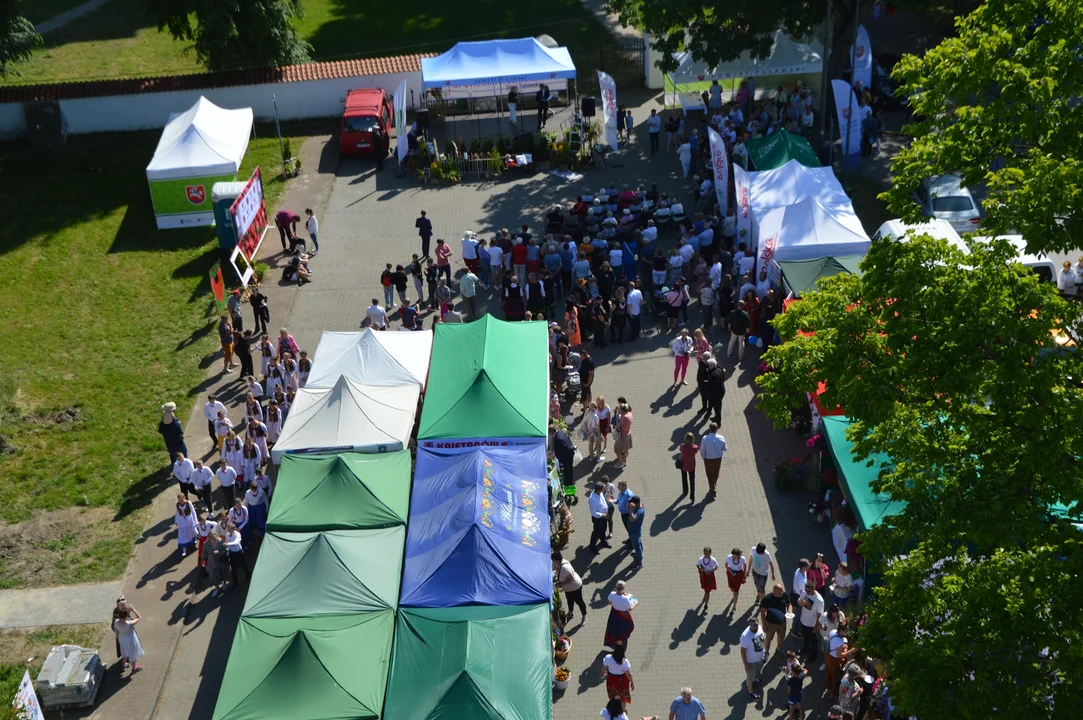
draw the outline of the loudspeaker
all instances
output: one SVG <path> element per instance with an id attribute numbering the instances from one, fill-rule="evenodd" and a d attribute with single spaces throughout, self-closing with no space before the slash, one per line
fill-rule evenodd
<path id="1" fill-rule="evenodd" d="M 421 109 L 418 109 L 415 114 L 416 126 L 419 131 L 427 130 L 429 127 L 429 111 L 425 108 Z"/>
<path id="2" fill-rule="evenodd" d="M 66 132 L 59 102 L 55 101 L 24 102 L 24 114 L 31 145 L 35 147 L 47 147 L 57 145 L 64 142 L 66 138 Z"/>
<path id="3" fill-rule="evenodd" d="M 581 114 L 585 117 L 593 118 L 596 113 L 596 98 L 592 96 L 587 96 L 582 98 L 581 103 Z"/>

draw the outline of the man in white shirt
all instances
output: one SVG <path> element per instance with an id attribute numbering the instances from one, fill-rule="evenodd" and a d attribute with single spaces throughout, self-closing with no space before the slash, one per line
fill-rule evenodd
<path id="1" fill-rule="evenodd" d="M 720 255 L 716 254 L 713 259 L 713 263 L 709 270 L 709 276 L 711 287 L 717 291 L 720 285 L 723 272 Z"/>
<path id="2" fill-rule="evenodd" d="M 477 255 L 478 241 L 474 233 L 468 230 L 464 234 L 461 241 L 462 253 L 462 258 L 465 264 L 470 271 L 476 273 L 478 269 L 477 263 L 478 259 Z"/>
<path id="3" fill-rule="evenodd" d="M 623 267 L 623 251 L 621 241 L 614 241 L 609 252 L 608 262 L 615 273 L 619 276 Z"/>
<path id="4" fill-rule="evenodd" d="M 759 625 L 758 616 L 754 615 L 749 621 L 749 626 L 742 634 L 739 641 L 741 656 L 746 675 L 745 680 L 746 695 L 752 700 L 761 700 L 761 695 L 755 692 L 755 685 L 761 682 L 760 675 L 761 665 L 765 654 L 766 638 L 765 634 Z"/>
<path id="5" fill-rule="evenodd" d="M 647 122 L 650 141 L 650 152 L 653 157 L 659 150 L 660 133 L 662 125 L 661 118 L 653 108 Z"/>
<path id="6" fill-rule="evenodd" d="M 596 554 L 600 551 L 599 547 L 612 548 L 606 537 L 608 522 L 608 502 L 603 493 L 604 485 L 599 482 L 594 485 L 593 491 L 587 499 L 592 521 L 592 532 L 589 547 L 590 552 Z"/>
<path id="7" fill-rule="evenodd" d="M 214 476 L 217 478 L 225 500 L 225 507 L 228 509 L 233 507 L 235 496 L 235 486 L 237 478 L 237 473 L 233 468 L 229 467 L 224 459 L 218 461 L 218 466 Z"/>
<path id="8" fill-rule="evenodd" d="M 643 298 L 642 293 L 635 282 L 629 282 L 629 291 L 626 298 L 631 329 L 631 341 L 635 340 L 639 337 L 641 329 L 641 311 Z"/>
<path id="9" fill-rule="evenodd" d="M 499 287 L 503 274 L 503 270 L 504 254 L 502 248 L 497 244 L 497 240 L 494 240 L 488 249 L 489 260 L 490 264 L 491 280 L 494 287 Z"/>
<path id="10" fill-rule="evenodd" d="M 740 126 L 744 124 L 744 117 L 743 112 L 739 106 L 735 103 L 734 103 L 729 113 L 728 117 L 729 121 L 733 123 L 734 126 Z"/>
<path id="11" fill-rule="evenodd" d="M 756 261 L 756 253 L 754 249 L 753 250 L 747 251 L 745 256 L 740 260 L 738 268 L 741 275 L 748 275 L 750 278 L 754 269 Z"/>
<path id="12" fill-rule="evenodd" d="M 810 560 L 802 558 L 799 562 L 792 580 L 790 597 L 792 605 L 797 606 L 802 588 L 804 587 L 807 581 L 807 570 L 810 566 Z M 800 633 L 797 623 L 793 623 L 791 630 L 794 635 L 799 635 Z"/>
<path id="13" fill-rule="evenodd" d="M 226 415 L 227 409 L 224 404 L 217 400 L 217 396 L 213 393 L 208 396 L 208 399 L 204 406 L 204 414 L 208 422 L 208 429 L 209 437 L 216 448 L 218 445 L 218 439 L 215 430 L 215 426 L 218 416 L 218 411 Z"/>
<path id="14" fill-rule="evenodd" d="M 646 228 L 642 232 L 642 237 L 645 243 L 654 243 L 657 239 L 658 231 L 653 220 L 648 220 Z"/>
<path id="15" fill-rule="evenodd" d="M 698 242 L 701 252 L 712 246 L 714 242 L 714 229 L 708 224 L 698 236 Z"/>
<path id="16" fill-rule="evenodd" d="M 702 437 L 700 445 L 700 453 L 704 461 L 705 473 L 709 488 L 709 495 L 714 496 L 716 492 L 716 484 L 718 479 L 722 458 L 728 448 L 724 436 L 720 434 L 718 424 L 712 422 L 709 426 L 708 432 Z"/>
<path id="17" fill-rule="evenodd" d="M 772 582 L 775 578 L 775 571 L 771 554 L 767 551 L 765 543 L 760 542 L 754 549 L 749 552 L 749 561 L 748 574 L 752 575 L 757 592 L 758 600 L 763 601 L 768 573 L 769 571 Z"/>
<path id="18" fill-rule="evenodd" d="M 752 282 L 748 274 L 742 274 L 741 279 L 741 284 L 739 288 L 739 293 L 738 295 L 739 299 L 744 299 L 749 291 L 755 291 L 755 286 Z"/>
<path id="19" fill-rule="evenodd" d="M 817 651 L 817 634 L 819 627 L 819 619 L 824 610 L 824 601 L 822 597 L 816 590 L 814 584 L 807 582 L 799 596 L 798 605 L 801 609 L 800 616 L 800 629 L 802 637 L 802 646 L 799 652 L 804 658 L 806 664 L 810 663 L 815 659 Z"/>
<path id="20" fill-rule="evenodd" d="M 371 306 L 367 307 L 365 321 L 361 324 L 363 328 L 367 322 L 369 327 L 378 330 L 385 330 L 389 323 L 387 312 L 379 305 L 379 300 L 373 297 Z"/>
<path id="21" fill-rule="evenodd" d="M 693 247 L 690 243 L 683 239 L 679 241 L 678 253 L 681 258 L 683 265 L 687 266 L 691 261 L 697 248 Z"/>
<path id="22" fill-rule="evenodd" d="M 193 490 L 191 483 L 191 477 L 194 467 L 192 461 L 185 457 L 184 453 L 178 452 L 175 456 L 175 461 L 173 465 L 173 475 L 178 482 L 181 492 L 188 498 L 189 492 Z"/>
<path id="23" fill-rule="evenodd" d="M 212 481 L 214 474 L 210 469 L 204 466 L 201 460 L 195 460 L 190 479 L 190 484 L 195 490 L 195 494 L 202 499 L 208 512 L 213 512 L 212 497 Z"/>

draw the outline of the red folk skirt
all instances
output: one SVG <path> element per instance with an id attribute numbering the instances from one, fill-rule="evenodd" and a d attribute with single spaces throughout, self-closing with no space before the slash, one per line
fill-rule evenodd
<path id="1" fill-rule="evenodd" d="M 609 699 L 619 698 L 625 704 L 631 704 L 632 701 L 630 693 L 630 681 L 627 674 L 623 674 L 617 675 L 610 673 L 606 675 L 606 685 Z"/>
<path id="2" fill-rule="evenodd" d="M 199 567 L 206 567 L 206 563 L 204 559 L 202 554 L 202 550 L 207 538 L 200 536 L 198 538 L 197 555 L 198 563 Z"/>
<path id="3" fill-rule="evenodd" d="M 747 578 L 746 574 L 742 572 L 734 572 L 727 567 L 727 578 L 728 586 L 731 591 L 736 593 L 740 590 L 742 585 L 746 582 Z"/>
<path id="4" fill-rule="evenodd" d="M 634 624 L 630 612 L 622 611 L 612 608 L 609 616 L 604 637 L 604 645 L 614 647 L 617 642 L 623 642 L 627 646 L 627 641 L 634 630 Z"/>
<path id="5" fill-rule="evenodd" d="M 708 591 L 712 591 L 717 590 L 716 571 L 708 573 L 700 569 L 699 573 L 701 589 Z"/>

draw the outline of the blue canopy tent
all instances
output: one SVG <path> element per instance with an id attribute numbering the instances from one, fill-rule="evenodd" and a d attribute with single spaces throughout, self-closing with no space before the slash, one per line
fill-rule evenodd
<path id="1" fill-rule="evenodd" d="M 401 606 L 435 608 L 468 605 L 514 606 L 549 602 L 552 594 L 545 444 L 541 437 L 535 441 L 518 440 L 510 446 L 418 450 L 407 535 L 401 601 Z"/>

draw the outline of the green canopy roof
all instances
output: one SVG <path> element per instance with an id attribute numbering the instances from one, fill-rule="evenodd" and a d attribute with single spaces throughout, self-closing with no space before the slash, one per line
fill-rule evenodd
<path id="1" fill-rule="evenodd" d="M 324 530 L 375 528 L 405 525 L 408 513 L 411 482 L 411 462 L 409 450 L 400 452 L 371 455 L 347 453 L 331 456 L 283 456 L 269 512 L 268 529 L 272 531 L 306 532 Z"/>
<path id="2" fill-rule="evenodd" d="M 806 292 L 815 289 L 820 278 L 846 273 L 858 275 L 862 274 L 859 268 L 863 255 L 847 255 L 843 256 L 822 258 L 811 260 L 778 262 L 781 273 L 787 284 L 796 296 L 800 296 Z"/>
<path id="3" fill-rule="evenodd" d="M 859 529 L 865 531 L 879 524 L 884 518 L 901 512 L 906 505 L 905 501 L 893 500 L 886 494 L 873 492 L 872 485 L 878 477 L 880 469 L 891 464 L 890 458 L 883 454 L 874 455 L 866 461 L 858 461 L 854 455 L 853 444 L 844 436 L 851 423 L 848 418 L 839 416 L 822 417 L 823 427 L 844 491 L 860 525 Z"/>
<path id="4" fill-rule="evenodd" d="M 441 324 L 436 327 L 427 389 L 418 435 L 419 439 L 454 438 L 545 437 L 548 425 L 548 351 L 547 324 L 543 322 L 506 322 L 487 315 L 469 324 Z"/>
<path id="5" fill-rule="evenodd" d="M 400 610 L 383 720 L 548 720 L 552 718 L 551 676 L 552 672 L 552 652 L 549 609 L 546 605 L 513 607 L 470 606 L 449 608 Z"/>
<path id="6" fill-rule="evenodd" d="M 783 130 L 779 130 L 771 134 L 757 139 L 748 139 L 745 143 L 752 166 L 757 170 L 767 170 L 781 167 L 793 158 L 806 167 L 823 167 L 821 162 L 807 139 L 803 136 Z"/>
<path id="7" fill-rule="evenodd" d="M 241 617 L 214 713 L 213 720 L 364 720 L 381 718 L 395 618 L 392 610 L 358 615 L 313 617 L 293 619 L 258 619 Z"/>
<path id="8" fill-rule="evenodd" d="M 261 545 L 259 559 L 248 590 L 243 615 L 249 618 L 292 617 L 353 614 L 397 608 L 398 603 L 405 537 L 405 526 L 389 528 L 302 533 L 268 533 Z"/>

